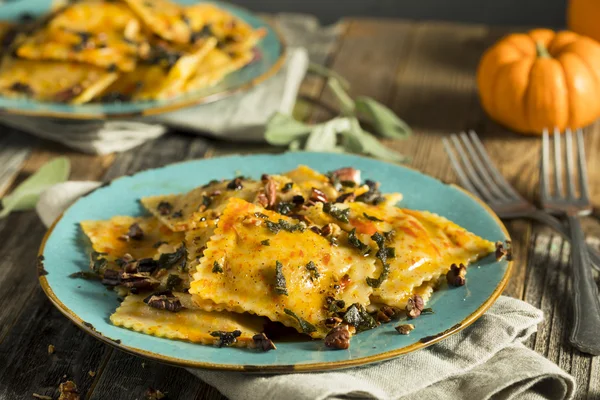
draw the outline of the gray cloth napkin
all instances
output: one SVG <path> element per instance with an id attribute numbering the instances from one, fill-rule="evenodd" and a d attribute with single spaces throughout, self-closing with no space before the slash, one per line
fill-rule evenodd
<path id="1" fill-rule="evenodd" d="M 474 324 L 460 332 L 430 347 L 376 364 L 343 370 L 319 373 L 272 375 L 250 375 L 242 373 L 187 369 L 193 374 L 214 387 L 232 400 L 269 399 L 303 400 L 352 398 L 417 400 L 424 399 L 457 400 L 461 399 L 528 400 L 541 399 L 560 400 L 573 398 L 576 380 L 556 365 L 539 354 L 523 345 L 524 341 L 532 335 L 543 318 L 543 312 L 528 304 L 513 298 L 501 296 L 493 306 Z M 98 182 L 75 182 L 71 181 L 52 186 L 42 194 L 36 208 L 43 223 L 48 227 L 71 204 L 79 197 L 99 186 Z"/>

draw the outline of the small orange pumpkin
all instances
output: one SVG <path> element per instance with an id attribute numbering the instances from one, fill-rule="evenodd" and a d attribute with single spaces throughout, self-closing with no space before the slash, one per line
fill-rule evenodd
<path id="1" fill-rule="evenodd" d="M 591 39 L 568 31 L 555 32 L 547 29 L 537 29 L 524 34 L 512 34 L 505 37 L 485 52 L 478 67 L 477 80 L 482 106 L 492 119 L 518 132 L 524 133 L 539 134 L 546 128 L 558 127 L 561 131 L 568 127 L 577 128 L 590 124 L 600 115 L 600 45 Z"/>

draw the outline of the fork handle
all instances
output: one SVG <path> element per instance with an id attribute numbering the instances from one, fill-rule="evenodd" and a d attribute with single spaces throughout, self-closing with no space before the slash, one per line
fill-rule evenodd
<path id="1" fill-rule="evenodd" d="M 590 259 L 589 254 L 585 245 L 585 237 L 579 219 L 576 215 L 568 215 L 567 218 L 571 239 L 571 256 L 573 279 L 573 301 L 574 321 L 570 337 L 571 344 L 582 352 L 589 353 L 595 355 L 600 355 L 600 299 L 598 295 L 598 288 L 594 280 L 590 267 Z"/>

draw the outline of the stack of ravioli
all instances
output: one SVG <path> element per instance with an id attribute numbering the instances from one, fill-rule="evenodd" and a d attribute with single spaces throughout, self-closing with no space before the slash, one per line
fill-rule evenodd
<path id="1" fill-rule="evenodd" d="M 141 199 L 141 203 L 151 215 L 143 217 L 118 216 L 106 221 L 82 221 L 81 226 L 93 246 L 91 269 L 125 298 L 110 320 L 116 325 L 152 335 L 206 344 L 256 347 L 266 322 L 278 322 L 316 339 L 325 338 L 331 330 L 332 322 L 352 325 L 359 331 L 379 325 L 372 315 L 383 306 L 402 311 L 416 294 L 427 302 L 441 277 L 449 271 L 452 264 L 468 264 L 494 251 L 494 244 L 435 214 L 396 207 L 402 195 L 381 193 L 377 182 L 361 181 L 360 171 L 345 167 L 325 175 L 303 166 L 279 175 L 264 175 L 259 179 L 239 177 L 228 180 L 212 181 L 187 193 L 156 196 Z"/>
<path id="2" fill-rule="evenodd" d="M 186 7 L 166 0 L 78 0 L 58 7 L 50 14 L 36 20 L 28 19 L 19 24 L 0 22 L 0 33 L 3 45 L 3 58 L 0 67 L 0 93 L 5 96 L 27 97 L 42 101 L 74 103 L 128 101 L 166 99 L 217 84 L 228 74 L 249 64 L 254 58 L 253 48 L 266 33 L 264 29 L 256 30 L 238 18 L 212 4 L 202 3 Z"/>

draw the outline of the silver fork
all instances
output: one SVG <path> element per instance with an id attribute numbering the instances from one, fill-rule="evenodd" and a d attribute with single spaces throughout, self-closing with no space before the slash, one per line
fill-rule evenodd
<path id="1" fill-rule="evenodd" d="M 600 355 L 600 299 L 598 295 L 598 288 L 589 269 L 590 261 L 589 254 L 585 247 L 585 237 L 578 216 L 591 214 L 592 207 L 590 203 L 583 137 L 581 129 L 576 131 L 577 169 L 573 155 L 573 136 L 571 130 L 567 129 L 564 134 L 565 138 L 566 193 L 563 193 L 562 161 L 561 136 L 556 128 L 553 136 L 554 158 L 554 181 L 550 180 L 550 166 L 552 162 L 550 155 L 550 141 L 548 131 L 543 131 L 543 140 L 540 177 L 541 201 L 543 208 L 548 211 L 560 213 L 565 216 L 569 227 L 571 238 L 571 251 L 574 322 L 569 340 L 573 346 L 586 353 Z M 578 180 L 579 192 L 577 196 L 575 189 L 574 180 Z"/>
<path id="2" fill-rule="evenodd" d="M 544 211 L 539 209 L 522 197 L 506 180 L 496 168 L 475 132 L 470 131 L 468 135 L 464 133 L 450 135 L 450 139 L 444 138 L 442 140 L 447 154 L 462 186 L 485 201 L 500 218 L 505 220 L 523 218 L 531 219 L 545 224 L 553 228 L 566 240 L 570 240 L 569 230 L 560 220 Z M 600 255 L 592 248 L 588 246 L 593 268 L 600 270 Z"/>

